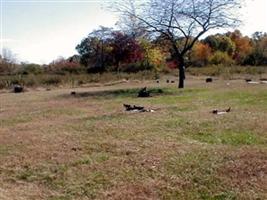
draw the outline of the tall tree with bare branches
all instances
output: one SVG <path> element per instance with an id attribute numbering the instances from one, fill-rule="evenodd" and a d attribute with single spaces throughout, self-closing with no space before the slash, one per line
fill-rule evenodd
<path id="1" fill-rule="evenodd" d="M 131 19 L 135 19 L 139 21 L 140 28 L 144 28 L 152 34 L 157 35 L 164 35 L 167 40 L 171 43 L 173 55 L 177 63 L 177 67 L 179 68 L 179 88 L 184 88 L 185 72 L 185 55 L 189 52 L 200 37 L 211 29 L 226 28 L 231 28 L 236 26 L 239 22 L 236 9 L 240 8 L 240 0 L 141 0 L 143 1 L 137 0 L 118 0 L 116 6 L 116 8 L 123 17 L 127 16 Z M 133 9 L 133 5 L 135 5 L 135 9 Z"/>

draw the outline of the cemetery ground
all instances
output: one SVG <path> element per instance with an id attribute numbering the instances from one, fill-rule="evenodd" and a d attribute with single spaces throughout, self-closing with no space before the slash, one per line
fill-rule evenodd
<path id="1" fill-rule="evenodd" d="M 97 86 L 66 89 L 55 88 L 49 91 L 42 89 L 30 89 L 26 92 L 17 94 L 1 91 L 0 130 L 0 200 L 31 200 L 42 199 L 56 200 L 87 199 L 267 199 L 267 84 L 249 84 L 243 80 L 216 80 L 211 83 L 205 83 L 205 78 L 189 77 L 186 81 L 186 89 L 178 90 L 176 83 L 166 83 L 166 78 L 159 81 L 130 81 L 108 86 Z M 155 112 L 126 112 L 123 106 L 124 103 L 155 110 Z M 150 98 L 137 98 L 138 89 L 145 86 L 152 90 Z M 231 112 L 221 115 L 216 115 L 210 112 L 214 109 L 226 109 L 231 107 Z M 76 94 L 70 95 L 73 90 Z"/>

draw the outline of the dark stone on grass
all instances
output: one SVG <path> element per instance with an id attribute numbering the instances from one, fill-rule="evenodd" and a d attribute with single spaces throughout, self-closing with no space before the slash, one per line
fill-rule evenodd
<path id="1" fill-rule="evenodd" d="M 260 81 L 267 81 L 267 78 L 260 78 Z"/>
<path id="2" fill-rule="evenodd" d="M 138 97 L 150 97 L 150 93 L 147 89 L 146 87 L 142 88 L 138 93 Z"/>
<path id="3" fill-rule="evenodd" d="M 71 95 L 76 95 L 76 93 L 77 92 L 73 91 L 72 90 Z"/>
<path id="4" fill-rule="evenodd" d="M 175 83 L 174 79 L 173 81 L 172 79 L 171 83 Z"/>
<path id="5" fill-rule="evenodd" d="M 19 85 L 20 84 L 15 84 L 13 87 L 14 94 L 15 93 L 20 93 L 24 91 L 24 90 L 23 86 Z"/>
<path id="6" fill-rule="evenodd" d="M 249 79 L 245 79 L 246 82 L 251 82 L 253 80 Z"/>
<path id="7" fill-rule="evenodd" d="M 210 83 L 214 81 L 213 80 L 212 78 L 206 78 L 206 83 Z"/>
<path id="8" fill-rule="evenodd" d="M 167 79 L 166 82 L 167 83 L 171 82 Z"/>

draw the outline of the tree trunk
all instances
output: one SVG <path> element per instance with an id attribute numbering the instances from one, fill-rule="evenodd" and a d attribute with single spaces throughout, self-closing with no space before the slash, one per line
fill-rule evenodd
<path id="1" fill-rule="evenodd" d="M 116 71 L 119 72 L 120 68 L 120 61 L 118 60 L 116 60 L 116 69 L 117 67 Z"/>
<path id="2" fill-rule="evenodd" d="M 178 61 L 179 69 L 179 81 L 178 88 L 184 88 L 185 72 L 185 66 L 184 59 L 183 57 L 179 57 Z"/>
<path id="3" fill-rule="evenodd" d="M 175 53 L 174 55 L 177 60 L 177 62 L 179 70 L 179 75 L 178 88 L 184 88 L 185 73 L 185 69 L 184 54 L 181 54 L 179 51 L 175 41 L 172 41 L 173 48 Z"/>
<path id="4" fill-rule="evenodd" d="M 103 41 L 102 39 L 101 41 L 101 71 L 104 71 L 105 66 L 104 65 L 104 49 L 103 44 L 104 46 Z"/>

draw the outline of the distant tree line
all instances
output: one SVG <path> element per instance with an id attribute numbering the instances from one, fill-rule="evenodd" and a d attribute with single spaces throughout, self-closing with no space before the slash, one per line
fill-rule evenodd
<path id="1" fill-rule="evenodd" d="M 104 27 L 100 28 L 92 32 L 77 45 L 76 49 L 79 55 L 75 55 L 68 58 L 59 58 L 46 65 L 40 65 L 32 63 L 17 63 L 15 56 L 10 50 L 5 49 L 3 55 L 0 55 L 0 74 L 39 74 L 43 73 L 60 74 L 72 73 L 76 74 L 87 73 L 96 73 L 109 71 L 114 72 L 136 72 L 144 70 L 151 70 L 158 72 L 165 69 L 177 68 L 177 63 L 170 43 L 163 34 L 155 38 L 148 37 L 144 31 L 142 35 L 139 31 L 139 36 L 122 31 Z M 193 48 L 185 55 L 185 61 L 189 67 L 203 67 L 209 65 L 218 65 L 267 66 L 267 33 L 257 32 L 251 36 L 253 37 L 243 36 L 239 30 L 222 34 L 210 35 L 203 39 L 197 40 Z M 184 43 L 184 38 L 182 37 L 177 40 L 178 45 Z"/>
<path id="2" fill-rule="evenodd" d="M 132 72 L 142 70 L 155 70 L 159 71 L 165 67 L 172 68 L 178 67 L 172 51 L 172 44 L 166 39 L 164 35 L 152 39 L 148 37 L 138 37 L 119 31 L 114 31 L 111 29 L 100 27 L 99 29 L 92 32 L 78 44 L 76 48 L 79 53 L 81 60 L 80 59 L 81 64 L 87 67 L 89 72 L 116 71 L 121 71 Z M 224 34 L 217 34 L 208 36 L 202 40 L 197 40 L 194 46 L 185 56 L 185 61 L 189 66 L 196 67 L 202 67 L 208 65 L 216 65 L 220 64 L 225 65 L 249 65 L 253 66 L 262 65 L 267 65 L 267 33 L 255 32 L 250 39 L 248 36 L 243 36 L 239 30 L 235 30 L 234 32 L 228 32 Z M 181 45 L 185 42 L 185 38 L 182 37 L 177 40 L 177 46 Z M 98 35 L 102 32 L 101 36 Z"/>

